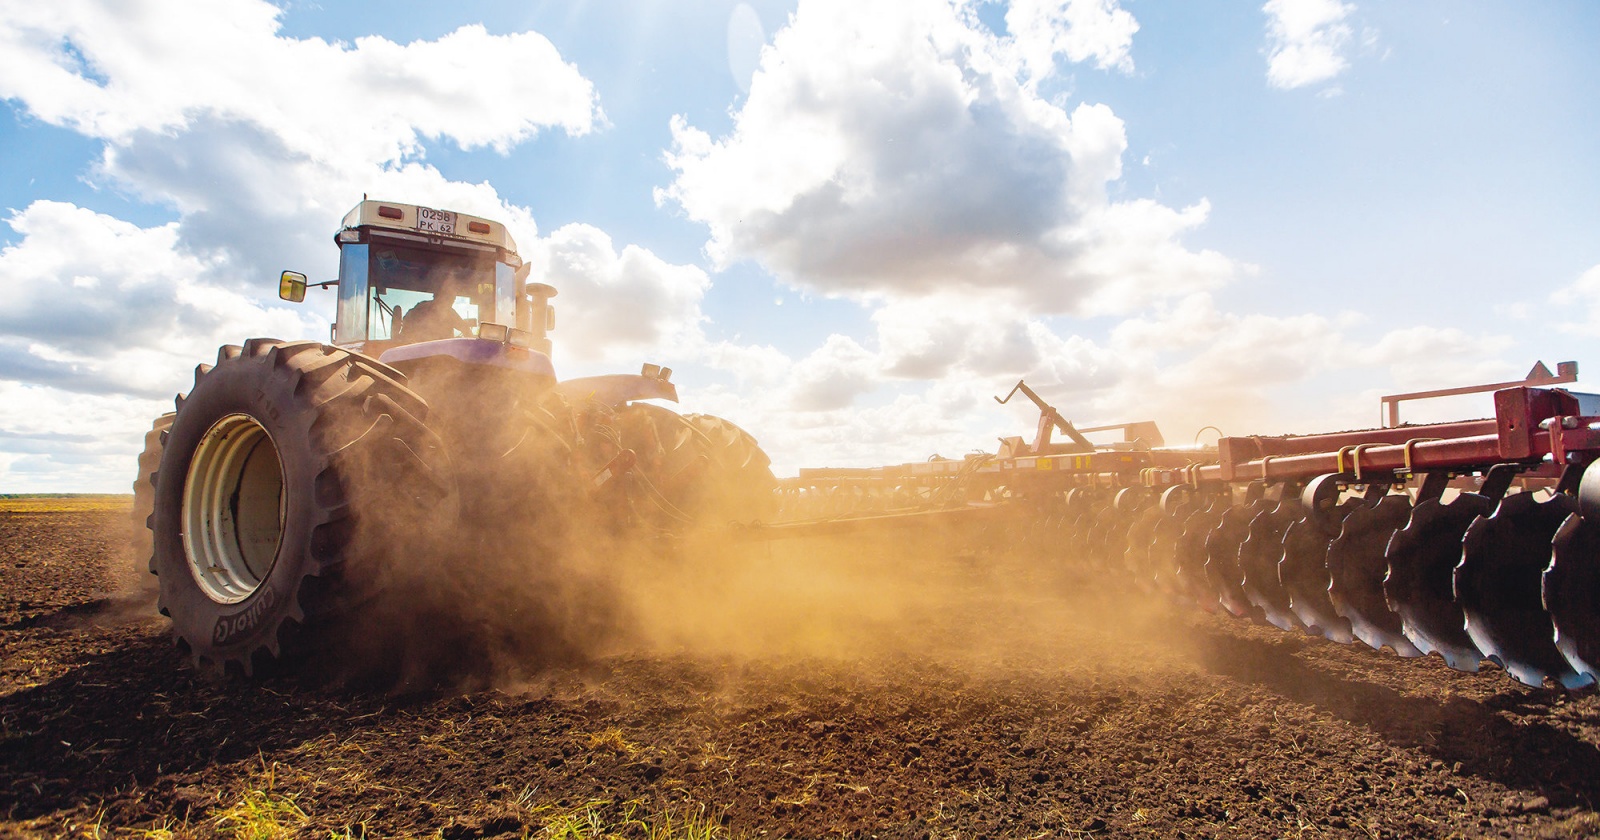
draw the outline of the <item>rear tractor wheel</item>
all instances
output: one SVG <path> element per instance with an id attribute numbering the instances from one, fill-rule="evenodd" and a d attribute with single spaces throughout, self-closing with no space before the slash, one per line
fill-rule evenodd
<path id="1" fill-rule="evenodd" d="M 774 519 L 779 504 L 776 494 L 777 482 L 772 472 L 770 458 L 748 432 L 726 419 L 712 415 L 690 414 L 685 419 L 708 442 L 712 467 L 704 487 L 705 519 L 719 524 L 769 522 Z"/>
<path id="2" fill-rule="evenodd" d="M 666 531 L 771 520 L 777 508 L 776 483 L 770 468 L 770 460 L 748 433 L 724 419 L 707 415 L 682 415 L 661 406 L 645 403 L 630 403 L 614 410 L 615 445 L 635 452 L 630 502 L 637 519 Z"/>
<path id="3" fill-rule="evenodd" d="M 421 522 L 422 513 L 451 497 L 449 469 L 435 435 L 424 425 L 427 405 L 403 384 L 403 375 L 372 360 L 316 343 L 252 339 L 243 345 L 220 348 L 216 366 L 198 365 L 192 392 L 180 398 L 153 477 L 152 568 L 159 578 L 161 613 L 172 617 L 175 640 L 203 667 L 247 673 L 277 657 L 306 651 L 312 639 L 301 628 L 336 613 L 355 591 L 354 581 L 373 568 L 360 562 L 399 542 L 390 530 Z"/>
<path id="4" fill-rule="evenodd" d="M 151 528 L 151 517 L 154 506 L 155 482 L 163 452 L 165 439 L 175 417 L 175 412 L 167 412 L 153 420 L 151 430 L 144 435 L 144 447 L 138 459 L 138 471 L 133 484 L 133 505 L 132 516 L 134 527 L 130 541 L 134 578 L 146 582 L 154 572 L 153 547 Z"/>

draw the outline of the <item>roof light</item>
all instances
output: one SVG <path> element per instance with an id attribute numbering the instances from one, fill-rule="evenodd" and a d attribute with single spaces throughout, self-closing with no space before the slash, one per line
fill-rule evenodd
<path id="1" fill-rule="evenodd" d="M 340 231 L 337 237 L 337 241 L 341 243 L 355 243 L 360 241 L 360 231 L 352 228 L 347 228 Z"/>
<path id="2" fill-rule="evenodd" d="M 490 233 L 491 229 L 489 223 L 478 221 L 469 221 L 468 228 L 472 233 L 486 234 Z"/>
<path id="3" fill-rule="evenodd" d="M 402 219 L 404 214 L 400 208 L 380 205 L 378 209 L 378 215 L 383 218 L 396 219 Z"/>
<path id="4" fill-rule="evenodd" d="M 505 325 L 498 324 L 490 322 L 479 323 L 478 338 L 504 343 L 508 340 L 509 328 Z"/>
<path id="5" fill-rule="evenodd" d="M 534 335 L 530 332 L 525 330 L 514 328 L 509 329 L 509 342 L 512 346 L 527 349 L 533 347 Z"/>

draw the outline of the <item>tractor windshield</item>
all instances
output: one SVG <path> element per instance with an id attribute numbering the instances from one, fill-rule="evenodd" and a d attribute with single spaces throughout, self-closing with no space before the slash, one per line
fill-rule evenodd
<path id="1" fill-rule="evenodd" d="M 333 342 L 342 346 L 360 346 L 367 342 L 414 342 L 475 335 L 479 321 L 502 323 L 515 316 L 515 266 L 499 256 L 501 252 L 471 243 L 421 243 L 373 232 L 362 241 L 341 243 L 338 313 Z"/>
<path id="2" fill-rule="evenodd" d="M 379 242 L 371 245 L 367 282 L 367 339 L 413 342 L 473 334 L 481 312 L 492 311 L 495 289 L 495 262 L 491 254 L 450 253 Z"/>

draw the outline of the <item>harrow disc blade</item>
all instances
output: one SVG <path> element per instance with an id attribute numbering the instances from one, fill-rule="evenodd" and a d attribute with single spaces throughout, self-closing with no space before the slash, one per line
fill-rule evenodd
<path id="1" fill-rule="evenodd" d="M 1173 487 L 1164 492 L 1162 502 L 1155 508 L 1162 513 L 1151 532 L 1149 554 L 1150 564 L 1159 588 L 1183 600 L 1187 600 L 1190 594 L 1178 577 L 1178 544 L 1183 536 L 1187 520 L 1198 508 L 1197 502 L 1187 488 Z"/>
<path id="2" fill-rule="evenodd" d="M 1320 636 L 1345 645 L 1353 641 L 1350 622 L 1335 611 L 1328 593 L 1330 582 L 1327 559 L 1331 537 L 1307 517 L 1292 523 L 1284 534 L 1284 555 L 1279 567 L 1280 578 L 1290 598 L 1290 607 L 1309 634 Z"/>
<path id="3" fill-rule="evenodd" d="M 1553 560 L 1541 579 L 1543 600 L 1554 624 L 1556 646 L 1575 671 L 1591 678 L 1600 678 L 1600 526 L 1574 513 L 1566 519 L 1553 538 Z"/>
<path id="4" fill-rule="evenodd" d="M 1230 505 L 1228 497 L 1215 494 L 1204 507 L 1192 513 L 1185 519 L 1183 531 L 1175 545 L 1177 576 L 1180 590 L 1193 599 L 1203 610 L 1214 612 L 1219 602 L 1219 593 L 1206 576 L 1205 567 L 1207 560 L 1206 540 L 1218 526 Z"/>
<path id="5" fill-rule="evenodd" d="M 1383 580 L 1388 566 L 1385 551 L 1394 533 L 1407 522 L 1412 506 L 1406 495 L 1390 494 L 1382 497 L 1374 507 L 1359 507 L 1346 515 L 1340 534 L 1328 547 L 1327 566 L 1331 579 L 1328 595 L 1336 612 L 1349 621 L 1353 635 L 1374 649 L 1388 647 L 1402 657 L 1417 657 L 1424 654 L 1403 634 L 1401 617 L 1389 608 L 1383 589 Z"/>
<path id="6" fill-rule="evenodd" d="M 1303 507 L 1297 499 L 1285 499 L 1256 516 L 1250 522 L 1248 535 L 1239 550 L 1239 563 L 1243 576 L 1242 588 L 1249 602 L 1259 608 L 1268 622 L 1284 630 L 1299 630 L 1304 628 L 1290 607 L 1290 599 L 1279 578 L 1278 571 L 1284 552 L 1282 540 L 1285 530 L 1304 515 Z"/>
<path id="7" fill-rule="evenodd" d="M 1272 507 L 1272 502 L 1258 500 L 1247 506 L 1232 506 L 1223 515 L 1217 526 L 1207 537 L 1205 571 L 1207 579 L 1218 594 L 1220 604 L 1232 615 L 1243 618 L 1260 618 L 1260 610 L 1251 603 L 1243 588 L 1244 575 L 1240 565 L 1240 552 L 1242 544 L 1249 537 L 1251 521 Z"/>
<path id="8" fill-rule="evenodd" d="M 1128 535 L 1143 506 L 1141 496 L 1133 488 L 1125 488 L 1114 495 L 1112 503 L 1104 513 L 1105 521 L 1104 543 L 1102 547 L 1107 568 L 1110 572 L 1130 577 L 1134 576 L 1134 571 L 1127 563 Z"/>
<path id="9" fill-rule="evenodd" d="M 1059 537 L 1075 562 L 1082 563 L 1084 558 L 1080 556 L 1086 534 L 1093 521 L 1093 509 L 1097 494 L 1086 488 L 1074 488 L 1066 494 L 1062 512 L 1062 521 L 1059 533 Z"/>
<path id="10" fill-rule="evenodd" d="M 1150 551 L 1155 527 L 1164 519 L 1158 505 L 1150 504 L 1138 510 L 1127 532 L 1126 541 L 1125 562 L 1138 585 L 1146 591 L 1156 591 L 1158 587 L 1157 575 L 1152 563 Z"/>
<path id="11" fill-rule="evenodd" d="M 1461 540 L 1474 518 L 1492 512 L 1495 502 L 1479 494 L 1463 493 L 1447 504 L 1437 499 L 1423 499 L 1414 506 L 1406 526 L 1393 534 L 1385 555 L 1390 568 L 1383 587 L 1390 608 L 1401 617 L 1402 632 L 1422 653 L 1438 653 L 1450 668 L 1475 673 L 1483 656 L 1466 631 L 1464 615 L 1455 600 L 1451 574 L 1462 557 Z"/>
<path id="12" fill-rule="evenodd" d="M 1507 495 L 1490 516 L 1475 519 L 1465 534 L 1462 560 L 1454 574 L 1455 593 L 1464 613 L 1467 632 L 1479 649 L 1516 679 L 1531 686 L 1541 686 L 1547 677 L 1570 689 L 1590 684 L 1593 680 L 1574 671 L 1555 645 L 1553 624 L 1541 601 L 1541 574 L 1551 562 L 1551 540 L 1563 521 L 1576 510 L 1576 501 L 1563 493 L 1541 503 L 1532 492 Z"/>
<path id="13" fill-rule="evenodd" d="M 1113 495 L 1109 493 L 1099 493 L 1094 496 L 1086 514 L 1086 526 L 1084 530 L 1082 551 L 1090 567 L 1099 571 L 1103 571 L 1114 568 L 1111 563 L 1112 558 L 1107 550 L 1108 536 L 1116 527 L 1116 514 L 1112 506 Z M 1120 566 L 1120 557 L 1117 557 L 1117 566 Z"/>

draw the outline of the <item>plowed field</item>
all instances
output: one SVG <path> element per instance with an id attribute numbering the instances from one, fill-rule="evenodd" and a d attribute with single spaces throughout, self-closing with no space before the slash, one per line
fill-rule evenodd
<path id="1" fill-rule="evenodd" d="M 743 646 L 634 645 L 473 690 L 402 694 L 356 690 L 302 673 L 245 682 L 198 674 L 172 646 L 148 596 L 130 587 L 127 511 L 112 504 L 73 510 L 14 504 L 0 513 L 0 835 L 591 837 L 825 836 L 930 837 L 1325 837 L 1567 836 L 1600 833 L 1600 700 L 1519 686 L 1497 671 L 1459 675 L 1432 658 L 1409 661 L 1183 609 L 1118 601 L 1044 561 L 974 554 L 922 557 L 919 572 L 971 597 L 907 602 L 853 620 L 830 612 L 825 644 L 786 644 L 765 631 Z M 845 560 L 866 570 L 876 561 L 865 555 Z"/>

